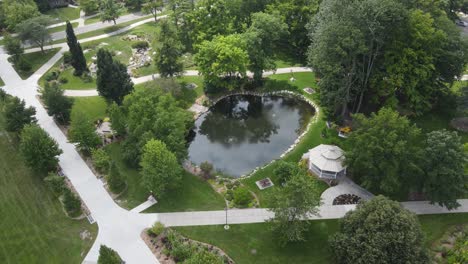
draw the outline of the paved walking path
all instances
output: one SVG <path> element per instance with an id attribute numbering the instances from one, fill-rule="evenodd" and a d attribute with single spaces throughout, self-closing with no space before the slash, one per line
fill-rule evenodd
<path id="1" fill-rule="evenodd" d="M 312 72 L 311 68 L 303 67 L 289 67 L 285 68 L 281 68 L 274 71 L 265 71 L 263 76 L 270 76 L 276 74 L 292 73 L 301 72 Z M 88 90 L 65 90 L 65 95 L 75 97 L 82 97 L 97 96 L 98 94 L 97 90 L 92 90 L 86 89 Z M 153 74 L 145 76 L 136 78 L 132 78 L 133 84 L 139 84 L 147 82 L 161 77 L 159 74 Z M 183 75 L 186 76 L 198 76 L 199 72 L 196 70 L 186 70 Z M 248 72 L 247 75 L 252 77 L 252 73 Z"/>
<path id="2" fill-rule="evenodd" d="M 100 245 L 104 244 L 116 250 L 126 263 L 150 264 L 148 263 L 159 263 L 150 250 L 141 239 L 140 235 L 143 229 L 149 227 L 156 221 L 161 221 L 168 226 L 181 226 L 222 224 L 226 223 L 226 211 L 220 211 L 143 214 L 126 210 L 117 205 L 104 188 L 102 184 L 88 167 L 76 150 L 74 145 L 70 143 L 40 103 L 38 99 L 37 83 L 41 75 L 53 66 L 67 48 L 61 45 L 62 49 L 27 80 L 22 80 L 7 59 L 7 55 L 0 50 L 0 76 L 5 83 L 4 90 L 10 94 L 25 100 L 26 104 L 36 108 L 36 116 L 38 123 L 50 136 L 56 140 L 63 152 L 59 157 L 59 163 L 65 173 L 90 211 L 99 226 L 97 237 L 91 249 L 84 258 L 84 263 L 96 263 L 98 258 Z M 227 219 L 229 224 L 264 222 L 274 215 L 266 209 L 244 209 L 242 210 L 229 210 Z M 468 212 L 468 199 L 458 201 L 463 205 L 455 211 L 449 211 L 439 206 L 431 205 L 426 202 L 404 202 L 403 206 L 418 214 L 451 213 Z M 354 209 L 355 205 L 342 205 L 336 206 L 324 205 L 320 207 L 319 216 L 310 216 L 310 219 L 333 219 L 343 217 L 346 212 Z M 286 73 L 291 71 L 279 69 L 276 73 Z"/>
<path id="3" fill-rule="evenodd" d="M 148 199 L 148 200 L 144 202 L 136 207 L 130 210 L 132 212 L 140 213 L 157 203 L 158 202 L 154 199 Z"/>

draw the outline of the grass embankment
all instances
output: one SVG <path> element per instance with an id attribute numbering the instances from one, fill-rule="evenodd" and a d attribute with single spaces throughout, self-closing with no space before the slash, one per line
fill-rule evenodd
<path id="1" fill-rule="evenodd" d="M 80 16 L 80 9 L 78 8 L 66 7 L 64 7 L 60 8 L 54 8 L 44 13 L 49 16 L 55 20 L 54 23 L 58 23 L 78 19 Z"/>
<path id="2" fill-rule="evenodd" d="M 55 48 L 53 49 L 45 50 L 43 54 L 41 51 L 31 53 L 27 53 L 22 55 L 25 61 L 29 63 L 31 66 L 31 70 L 27 71 L 23 71 L 18 68 L 16 64 L 14 67 L 17 72 L 23 80 L 27 79 L 43 65 L 53 57 L 60 49 L 59 48 Z"/>
<path id="3" fill-rule="evenodd" d="M 184 173 L 181 186 L 179 189 L 168 193 L 164 198 L 158 199 L 158 203 L 144 212 L 166 212 L 189 211 L 218 210 L 222 210 L 225 206 L 223 198 L 213 190 L 208 183 L 188 173 Z M 110 156 L 116 163 L 121 173 L 126 179 L 128 187 L 126 191 L 118 198 L 121 202 L 121 206 L 128 208 L 133 208 L 145 201 L 149 194 L 146 188 L 141 183 L 141 177 L 138 170 L 128 167 L 124 162 L 122 158 L 122 149 L 120 143 L 114 143 L 105 147 Z"/>
<path id="4" fill-rule="evenodd" d="M 200 241 L 212 244 L 219 247 L 223 250 L 238 263 L 246 264 L 253 263 L 259 264 L 264 263 L 334 263 L 328 242 L 329 237 L 338 231 L 338 220 L 324 220 L 320 221 L 312 221 L 310 230 L 306 235 L 306 242 L 293 243 L 283 247 L 278 246 L 275 235 L 271 231 L 269 223 L 256 224 L 232 225 L 228 231 L 224 230 L 223 226 L 209 226 L 179 227 L 175 228 L 185 236 Z M 419 216 L 423 231 L 426 235 L 426 244 L 428 247 L 435 241 L 442 236 L 446 229 L 453 225 L 464 223 L 468 222 L 468 213 L 462 214 L 434 215 Z"/>
<path id="5" fill-rule="evenodd" d="M 14 135 L 7 133 L 4 129 L 4 115 L 0 113 L 0 169 L 1 173 L 0 196 L 0 258 L 2 263 L 80 263 L 90 248 L 97 234 L 97 224 L 90 225 L 86 219 L 78 221 L 67 218 L 59 201 L 45 186 L 41 179 L 27 168 L 18 152 L 17 141 Z M 91 235 L 92 239 L 82 240 L 79 234 L 87 230 Z M 4 107 L 0 102 L 0 112 Z"/>

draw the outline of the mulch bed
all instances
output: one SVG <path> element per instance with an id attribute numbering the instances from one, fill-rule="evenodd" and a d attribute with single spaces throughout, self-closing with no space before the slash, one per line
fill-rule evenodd
<path id="1" fill-rule="evenodd" d="M 358 196 L 353 194 L 344 194 L 340 195 L 333 200 L 333 205 L 342 205 L 353 204 L 357 204 L 360 202 L 361 198 L 361 197 Z"/>

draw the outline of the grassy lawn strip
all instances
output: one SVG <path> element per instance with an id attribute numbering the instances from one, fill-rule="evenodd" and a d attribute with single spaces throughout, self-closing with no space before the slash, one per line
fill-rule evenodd
<path id="1" fill-rule="evenodd" d="M 78 8 L 67 7 L 64 7 L 60 8 L 55 8 L 48 11 L 44 14 L 51 17 L 56 20 L 58 21 L 53 23 L 57 23 L 62 22 L 78 19 L 80 16 L 80 9 Z"/>
<path id="2" fill-rule="evenodd" d="M 211 226 L 177 227 L 175 229 L 184 235 L 192 239 L 212 244 L 221 248 L 238 263 L 333 263 L 331 253 L 329 249 L 328 242 L 328 237 L 338 231 L 338 220 L 323 220 L 321 221 L 311 221 L 311 229 L 306 235 L 306 241 L 299 243 L 292 243 L 282 248 L 278 246 L 274 235 L 270 230 L 270 224 L 266 223 L 258 224 L 232 225 L 228 231 L 224 230 L 223 226 Z M 441 237 L 449 226 L 468 222 L 468 213 L 462 214 L 428 215 L 419 217 L 423 230 L 426 235 L 428 246 Z"/>
<path id="3" fill-rule="evenodd" d="M 167 194 L 163 199 L 158 199 L 158 203 L 144 212 L 165 212 L 188 211 L 213 210 L 222 210 L 225 206 L 223 198 L 213 190 L 209 184 L 193 175 L 186 173 L 183 176 L 182 184 L 180 188 Z M 140 182 L 141 177 L 138 171 L 127 166 L 122 159 L 122 149 L 118 142 L 105 147 L 110 155 L 111 160 L 115 161 L 120 170 L 121 174 L 125 176 L 128 187 L 126 191 L 118 198 L 121 202 L 121 206 L 130 209 L 137 206 L 146 200 L 149 194 L 145 187 Z"/>
<path id="4" fill-rule="evenodd" d="M 30 53 L 29 53 L 22 55 L 25 60 L 31 64 L 31 70 L 29 71 L 22 71 L 17 68 L 15 64 L 14 67 L 17 72 L 23 80 L 27 79 L 28 78 L 35 72 L 44 64 L 52 58 L 60 49 L 59 48 L 55 48 L 53 49 L 45 50 L 43 54 L 41 51 Z"/>
<path id="5" fill-rule="evenodd" d="M 60 26 L 51 28 L 48 29 L 49 33 L 54 33 L 62 31 L 65 31 L 66 27 L 66 25 L 64 25 Z M 73 28 L 76 28 L 77 27 L 79 23 L 77 22 L 73 22 L 72 24 Z"/>
<path id="6" fill-rule="evenodd" d="M 0 86 L 4 86 L 5 85 L 4 81 L 0 78 Z"/>
<path id="7" fill-rule="evenodd" d="M 94 121 L 100 119 L 102 119 L 106 117 L 106 111 L 107 105 L 105 101 L 102 97 L 98 96 L 94 96 L 92 97 L 74 97 L 74 103 L 72 108 L 72 112 L 77 111 L 79 111 L 87 116 Z"/>
<path id="8" fill-rule="evenodd" d="M 98 228 L 96 224 L 90 225 L 86 219 L 78 221 L 67 218 L 59 201 L 45 186 L 42 180 L 25 166 L 21 157 L 19 156 L 15 136 L 4 131 L 4 118 L 0 113 L 0 163 L 1 173 L 0 196 L 0 258 L 2 263 L 65 263 L 81 263 L 96 237 Z M 86 230 L 90 231 L 92 239 L 81 240 L 80 233 Z M 4 108 L 0 102 L 0 111 Z"/>

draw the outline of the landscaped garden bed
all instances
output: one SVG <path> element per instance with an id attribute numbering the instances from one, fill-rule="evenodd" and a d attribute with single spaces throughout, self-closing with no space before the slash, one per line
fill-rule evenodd
<path id="1" fill-rule="evenodd" d="M 217 247 L 209 244 L 193 240 L 185 237 L 175 230 L 169 228 L 165 228 L 161 223 L 157 222 L 152 228 L 144 230 L 141 235 L 142 238 L 161 264 L 184 263 L 187 261 L 191 263 L 201 263 L 210 260 L 209 263 L 228 264 L 233 264 L 235 263 L 224 251 Z"/>
<path id="2" fill-rule="evenodd" d="M 341 205 L 352 204 L 356 204 L 360 202 L 361 201 L 361 197 L 358 196 L 353 194 L 344 194 L 340 195 L 333 200 L 333 205 Z"/>

